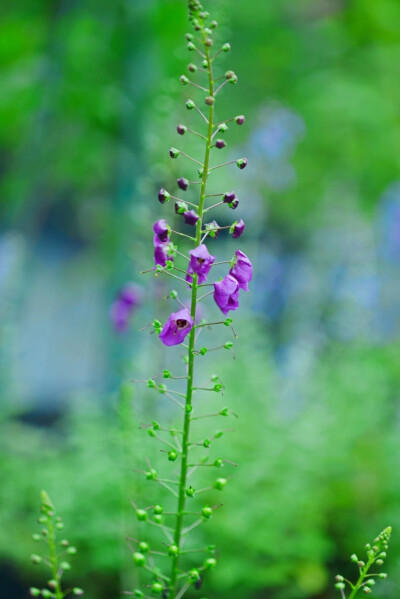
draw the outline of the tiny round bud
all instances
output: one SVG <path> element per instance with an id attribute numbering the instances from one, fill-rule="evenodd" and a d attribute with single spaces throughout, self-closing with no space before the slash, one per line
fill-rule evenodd
<path id="1" fill-rule="evenodd" d="M 229 408 L 225 407 L 220 410 L 219 414 L 223 416 L 229 416 Z"/>
<path id="2" fill-rule="evenodd" d="M 154 514 L 162 514 L 164 510 L 162 506 L 158 504 L 156 504 L 155 506 L 154 504 L 153 510 Z"/>
<path id="3" fill-rule="evenodd" d="M 189 79 L 184 75 L 181 75 L 180 78 L 180 83 L 183 85 L 187 85 L 189 83 Z"/>
<path id="4" fill-rule="evenodd" d="M 225 72 L 225 78 L 228 80 L 234 77 L 235 75 L 234 71 L 230 70 L 229 70 Z"/>
<path id="5" fill-rule="evenodd" d="M 222 50 L 225 52 L 229 52 L 231 48 L 230 44 L 228 43 L 226 43 L 222 46 Z"/>
<path id="6" fill-rule="evenodd" d="M 208 448 L 209 448 L 211 444 L 210 440 L 206 439 L 203 442 L 203 447 Z"/>
<path id="7" fill-rule="evenodd" d="M 60 564 L 60 568 L 63 570 L 67 571 L 71 569 L 71 565 L 66 561 L 62 561 Z"/>
<path id="8" fill-rule="evenodd" d="M 167 388 L 165 384 L 159 384 L 158 389 L 159 392 L 164 394 L 167 390 Z M 172 261 L 168 261 L 167 260 L 166 265 L 167 270 L 173 268 L 173 263 Z"/>
<path id="9" fill-rule="evenodd" d="M 41 592 L 40 589 L 33 587 L 32 586 L 29 590 L 31 596 L 36 597 L 40 596 Z"/>
<path id="10" fill-rule="evenodd" d="M 42 557 L 36 554 L 32 554 L 31 556 L 31 560 L 33 564 L 40 564 L 42 561 Z"/>
<path id="11" fill-rule="evenodd" d="M 177 180 L 177 184 L 180 189 L 186 191 L 189 185 L 189 181 L 186 178 L 182 177 L 178 179 Z"/>
<path id="12" fill-rule="evenodd" d="M 187 45 L 187 49 L 190 51 L 194 51 L 195 49 L 195 45 L 191 42 L 190 41 Z"/>
<path id="13" fill-rule="evenodd" d="M 32 537 L 33 541 L 37 542 L 41 540 L 41 536 L 40 535 L 36 533 L 37 534 L 33 534 Z"/>
<path id="14" fill-rule="evenodd" d="M 61 544 L 63 547 L 67 547 L 69 545 L 69 541 L 65 539 L 64 538 L 61 542 Z"/>
<path id="15" fill-rule="evenodd" d="M 202 178 L 204 173 L 204 169 L 203 168 L 199 168 L 197 172 L 198 172 L 199 177 Z"/>
<path id="16" fill-rule="evenodd" d="M 370 590 L 372 589 L 367 586 L 366 585 L 363 589 L 363 591 L 365 594 L 369 594 L 373 591 Z"/>
<path id="17" fill-rule="evenodd" d="M 386 558 L 387 555 L 386 552 L 381 552 L 379 555 L 380 558 Z"/>
<path id="18" fill-rule="evenodd" d="M 374 586 L 376 584 L 374 579 L 373 578 L 369 578 L 366 582 L 365 584 L 369 586 Z"/>
<path id="19" fill-rule="evenodd" d="M 157 478 L 157 472 L 155 469 L 151 469 L 147 471 L 146 471 L 145 475 L 147 480 L 156 480 Z"/>
<path id="20" fill-rule="evenodd" d="M 207 11 L 203 11 L 199 13 L 199 17 L 204 20 L 205 20 L 209 17 L 209 13 Z"/>
<path id="21" fill-rule="evenodd" d="M 224 348 L 228 349 L 232 349 L 233 345 L 233 343 L 228 341 L 229 342 L 225 342 L 224 347 Z"/>
<path id="22" fill-rule="evenodd" d="M 74 555 L 78 552 L 77 551 L 76 547 L 72 546 L 70 547 L 68 547 L 66 551 L 68 555 Z"/>
<path id="23" fill-rule="evenodd" d="M 352 554 L 350 557 L 350 560 L 355 563 L 358 562 L 358 558 L 356 554 Z"/>
<path id="24" fill-rule="evenodd" d="M 157 594 L 161 594 L 162 593 L 164 589 L 162 584 L 158 582 L 154 582 L 152 585 L 151 589 L 153 593 Z"/>
<path id="25" fill-rule="evenodd" d="M 160 430 L 161 426 L 160 425 L 157 421 L 153 421 L 152 424 L 152 428 L 155 430 Z"/>
<path id="26" fill-rule="evenodd" d="M 223 490 L 223 489 L 226 485 L 228 481 L 224 478 L 219 478 L 215 481 L 214 486 L 214 488 L 218 490 Z"/>
<path id="27" fill-rule="evenodd" d="M 208 62 L 205 58 L 202 62 L 202 67 L 205 69 L 209 68 L 208 67 Z"/>
<path id="28" fill-rule="evenodd" d="M 177 451 L 171 450 L 169 451 L 168 452 L 168 460 L 172 462 L 176 461 L 176 460 L 178 457 Z"/>
<path id="29" fill-rule="evenodd" d="M 143 592 L 140 590 L 139 589 L 135 589 L 133 592 L 134 597 L 142 599 L 144 596 Z"/>
<path id="30" fill-rule="evenodd" d="M 378 559 L 377 561 L 376 559 L 376 563 L 378 566 L 382 566 L 384 562 L 382 559 Z"/>
<path id="31" fill-rule="evenodd" d="M 164 369 L 163 372 L 163 378 L 171 378 L 171 372 L 168 370 Z M 177 293 L 175 290 L 174 297 L 172 296 L 173 292 L 171 290 L 170 296 L 174 299 L 176 299 L 177 295 Z"/>
<path id="32" fill-rule="evenodd" d="M 191 405 L 185 405 L 185 412 L 186 414 L 190 414 L 193 410 L 193 406 Z"/>
<path id="33" fill-rule="evenodd" d="M 132 556 L 132 558 L 134 562 L 137 566 L 142 567 L 145 565 L 146 561 L 146 559 L 142 552 L 135 552 Z"/>
<path id="34" fill-rule="evenodd" d="M 48 530 L 46 529 L 42 529 L 41 532 L 42 536 L 47 537 L 48 535 Z"/>
<path id="35" fill-rule="evenodd" d="M 387 577 L 387 573 L 379 573 L 378 576 L 381 579 L 386 579 Z"/>
<path id="36" fill-rule="evenodd" d="M 201 511 L 202 516 L 207 519 L 211 518 L 212 514 L 213 514 L 213 510 L 212 508 L 208 506 L 204 506 Z"/>
<path id="37" fill-rule="evenodd" d="M 237 75 L 235 74 L 233 74 L 233 76 L 229 78 L 229 83 L 233 84 L 234 86 L 237 83 L 238 79 Z"/>
<path id="38" fill-rule="evenodd" d="M 216 148 L 220 149 L 224 148 L 227 144 L 226 144 L 225 140 L 221 139 L 217 139 L 219 140 L 216 140 L 215 145 Z"/>
<path id="39" fill-rule="evenodd" d="M 74 587 L 72 592 L 73 592 L 74 595 L 78 596 L 82 596 L 84 593 L 83 589 L 76 587 Z"/>
<path id="40" fill-rule="evenodd" d="M 171 557 L 176 557 L 179 553 L 179 549 L 177 545 L 172 545 L 168 547 L 168 555 Z"/>
<path id="41" fill-rule="evenodd" d="M 215 98 L 211 96 L 209 96 L 205 98 L 205 101 L 206 105 L 211 106 L 214 104 L 215 100 Z"/>
<path id="42" fill-rule="evenodd" d="M 185 104 L 187 109 L 190 110 L 194 109 L 195 107 L 195 103 L 190 99 L 188 99 Z"/>
<path id="43" fill-rule="evenodd" d="M 176 148 L 172 147 L 169 150 L 169 154 L 171 158 L 175 159 L 178 158 L 178 157 L 180 153 Z"/>
<path id="44" fill-rule="evenodd" d="M 141 553 L 147 553 L 149 550 L 149 544 L 147 542 L 143 541 L 141 541 L 138 546 Z"/>
<path id="45" fill-rule="evenodd" d="M 198 67 L 195 64 L 191 63 L 188 66 L 188 68 L 189 72 L 193 72 L 192 73 L 196 72 Z"/>
<path id="46" fill-rule="evenodd" d="M 361 568 L 365 567 L 365 562 L 361 560 L 360 559 L 357 563 L 357 565 Z"/>
<path id="47" fill-rule="evenodd" d="M 199 580 L 200 578 L 200 574 L 198 570 L 194 568 L 191 571 L 190 569 L 189 576 L 190 580 L 195 581 Z"/>
<path id="48" fill-rule="evenodd" d="M 217 560 L 215 558 L 209 557 L 211 558 L 206 559 L 204 563 L 204 568 L 206 569 L 210 569 L 214 568 L 217 564 Z"/>
<path id="49" fill-rule="evenodd" d="M 213 40 L 211 38 L 207 38 L 205 41 L 205 45 L 208 47 L 211 47 L 213 44 Z"/>
<path id="50" fill-rule="evenodd" d="M 64 528 L 64 524 L 61 522 L 57 522 L 55 525 L 56 529 L 60 530 Z"/>
<path id="51" fill-rule="evenodd" d="M 218 458 L 214 460 L 213 465 L 216 467 L 222 467 L 224 462 L 222 458 Z"/>
<path id="52" fill-rule="evenodd" d="M 201 347 L 199 351 L 199 352 L 201 355 L 205 355 L 207 352 L 208 351 L 206 347 Z"/>
<path id="53" fill-rule="evenodd" d="M 54 590 L 56 587 L 56 580 L 52 579 L 47 582 L 47 583 L 49 587 L 49 588 Z"/>
<path id="54" fill-rule="evenodd" d="M 137 509 L 136 512 L 137 519 L 140 521 L 147 521 L 148 517 L 147 511 L 146 511 L 142 509 Z"/>
<path id="55" fill-rule="evenodd" d="M 177 127 L 177 131 L 179 135 L 184 135 L 186 133 L 187 129 L 187 127 L 183 125 L 179 124 Z"/>
<path id="56" fill-rule="evenodd" d="M 189 486 L 186 490 L 186 492 L 185 490 L 187 496 L 189 497 L 193 497 L 195 494 L 195 489 L 191 486 Z"/>
<path id="57" fill-rule="evenodd" d="M 213 20 L 210 24 L 210 28 L 213 29 L 217 28 L 218 24 L 219 23 L 215 20 Z"/>
<path id="58" fill-rule="evenodd" d="M 245 116 L 243 115 L 239 115 L 235 117 L 235 121 L 237 125 L 243 125 L 245 121 Z"/>
<path id="59" fill-rule="evenodd" d="M 186 32 L 185 37 L 188 42 L 191 41 L 192 41 L 193 37 L 193 35 L 189 33 L 187 33 Z"/>
<path id="60" fill-rule="evenodd" d="M 162 515 L 160 514 L 155 514 L 153 518 L 154 522 L 157 524 L 161 524 L 163 519 Z"/>
<path id="61" fill-rule="evenodd" d="M 239 169 L 243 170 L 247 166 L 248 162 L 246 158 L 241 158 L 236 161 L 236 163 Z"/>
<path id="62" fill-rule="evenodd" d="M 336 589 L 340 590 L 344 590 L 345 588 L 345 583 L 341 582 L 339 582 L 334 585 Z"/>
<path id="63" fill-rule="evenodd" d="M 40 516 L 37 521 L 39 522 L 37 523 L 43 524 L 47 522 L 47 518 L 44 516 Z"/>
<path id="64" fill-rule="evenodd" d="M 343 582 L 344 578 L 342 575 L 336 575 L 335 578 L 335 580 L 339 582 Z"/>
<path id="65" fill-rule="evenodd" d="M 226 123 L 222 123 L 222 124 L 218 126 L 218 131 L 221 133 L 225 133 L 228 129 L 228 125 L 227 127 Z"/>
<path id="66" fill-rule="evenodd" d="M 158 199 L 161 204 L 167 203 L 170 198 L 170 195 L 165 189 L 161 188 L 158 194 Z"/>

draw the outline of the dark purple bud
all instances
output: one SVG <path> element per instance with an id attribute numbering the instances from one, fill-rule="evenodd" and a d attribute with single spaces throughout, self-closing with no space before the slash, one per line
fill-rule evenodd
<path id="1" fill-rule="evenodd" d="M 217 222 L 218 221 L 213 220 L 212 222 L 205 224 L 205 230 L 209 232 L 208 233 L 209 237 L 213 238 L 217 238 L 220 231 L 220 227 Z"/>
<path id="2" fill-rule="evenodd" d="M 235 117 L 235 120 L 236 124 L 240 125 L 244 124 L 245 120 L 245 116 L 243 115 L 239 115 Z"/>
<path id="3" fill-rule="evenodd" d="M 180 153 L 176 148 L 172 147 L 171 147 L 169 151 L 169 153 L 170 157 L 174 159 L 178 158 L 178 157 Z"/>
<path id="4" fill-rule="evenodd" d="M 226 73 L 225 71 L 225 78 L 229 80 L 230 79 L 232 79 L 235 75 L 234 71 L 230 70 L 229 69 Z"/>
<path id="5" fill-rule="evenodd" d="M 184 213 L 184 217 L 185 223 L 193 226 L 196 224 L 199 219 L 199 215 L 195 212 L 192 210 L 191 210 Z"/>
<path id="6" fill-rule="evenodd" d="M 248 162 L 246 158 L 241 158 L 236 161 L 236 163 L 239 169 L 243 169 L 247 167 Z"/>
<path id="7" fill-rule="evenodd" d="M 170 227 L 167 224 L 165 219 L 160 219 L 154 224 L 153 229 L 154 232 L 158 238 L 160 242 L 164 243 L 169 242 Z"/>
<path id="8" fill-rule="evenodd" d="M 180 123 L 177 127 L 177 130 L 178 134 L 183 135 L 186 133 L 187 129 L 187 127 L 181 124 Z"/>
<path id="9" fill-rule="evenodd" d="M 189 186 L 189 182 L 186 178 L 182 177 L 178 179 L 177 180 L 177 184 L 179 188 L 185 191 L 188 187 Z"/>
<path id="10" fill-rule="evenodd" d="M 226 144 L 225 140 L 221 139 L 217 139 L 219 140 L 216 140 L 215 145 L 216 148 L 221 149 L 225 147 L 226 145 Z"/>
<path id="11" fill-rule="evenodd" d="M 230 310 L 236 310 L 239 306 L 239 285 L 237 280 L 229 274 L 220 281 L 214 282 L 214 300 L 225 316 Z"/>
<path id="12" fill-rule="evenodd" d="M 252 279 L 253 273 L 252 264 L 248 257 L 241 251 L 237 250 L 234 257 L 232 267 L 228 273 L 237 280 L 240 289 L 248 291 L 248 282 Z"/>
<path id="13" fill-rule="evenodd" d="M 161 204 L 167 203 L 170 198 L 170 195 L 165 189 L 161 188 L 158 194 L 158 199 Z"/>
<path id="14" fill-rule="evenodd" d="M 129 319 L 133 311 L 140 303 L 140 294 L 139 289 L 134 283 L 127 283 L 120 291 L 117 297 L 111 306 L 110 315 L 115 332 L 123 332 L 128 329 Z"/>
<path id="15" fill-rule="evenodd" d="M 228 205 L 231 209 L 235 209 L 237 208 L 239 204 L 239 201 L 236 197 L 232 202 L 228 203 Z"/>
<path id="16" fill-rule="evenodd" d="M 215 260 L 215 256 L 210 255 L 205 244 L 202 244 L 189 252 L 190 256 L 190 260 L 188 268 L 186 279 L 188 282 L 192 282 L 192 274 L 195 273 L 198 275 L 198 284 L 202 284 L 206 282 L 208 274 L 212 265 Z"/>
<path id="17" fill-rule="evenodd" d="M 188 205 L 184 202 L 180 200 L 179 200 L 175 202 L 175 213 L 178 214 L 183 214 L 187 212 L 188 210 Z"/>
<path id="18" fill-rule="evenodd" d="M 226 192 L 223 196 L 223 202 L 228 203 L 233 202 L 236 198 L 237 197 L 235 193 L 232 191 L 228 192 Z"/>
<path id="19" fill-rule="evenodd" d="M 164 325 L 159 337 L 165 346 L 172 346 L 180 344 L 190 332 L 193 327 L 193 320 L 188 310 L 185 308 L 175 313 L 172 313 Z"/>
<path id="20" fill-rule="evenodd" d="M 205 102 L 208 106 L 212 106 L 214 104 L 215 100 L 215 98 L 211 96 L 209 96 L 205 98 Z"/>
<path id="21" fill-rule="evenodd" d="M 230 228 L 230 233 L 232 234 L 232 238 L 236 239 L 237 238 L 241 237 L 245 229 L 245 225 L 244 220 L 240 219 L 236 221 L 235 221 Z"/>
<path id="22" fill-rule="evenodd" d="M 194 64 L 192 63 L 188 65 L 188 70 L 193 73 L 197 71 L 197 66 Z"/>

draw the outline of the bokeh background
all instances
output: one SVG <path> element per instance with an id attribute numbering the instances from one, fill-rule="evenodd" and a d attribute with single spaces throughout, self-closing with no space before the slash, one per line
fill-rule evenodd
<path id="1" fill-rule="evenodd" d="M 207 578 L 200 595 L 219 598 L 330 599 L 338 595 L 332 585 L 335 573 L 353 574 L 348 556 L 390 523 L 395 528 L 388 563 L 389 580 L 378 588 L 374 597 L 398 598 L 400 577 L 400 401 L 400 101 L 400 4 L 395 0 L 259 0 L 209 0 L 206 6 L 220 22 L 219 40 L 231 42 L 232 51 L 220 66 L 236 70 L 240 83 L 223 91 L 218 113 L 221 119 L 245 112 L 246 125 L 229 129 L 225 157 L 248 156 L 247 171 L 225 171 L 242 201 L 235 215 L 246 219 L 247 229 L 239 244 L 255 264 L 255 280 L 234 320 L 239 337 L 235 362 L 227 352 L 204 358 L 204 371 L 218 371 L 227 388 L 224 400 L 240 417 L 231 433 L 222 439 L 219 451 L 240 465 L 224 496 L 225 506 L 203 534 L 221 548 L 220 566 Z M 129 381 L 148 377 L 173 357 L 142 327 L 156 316 L 162 320 L 172 307 L 165 299 L 169 283 L 139 276 L 139 270 L 152 267 L 152 222 L 169 211 L 156 200 L 159 187 L 171 188 L 179 170 L 168 159 L 168 146 L 178 144 L 176 124 L 202 125 L 183 105 L 188 93 L 177 81 L 193 56 L 187 53 L 183 35 L 188 29 L 184 0 L 3 0 L 1 10 L 0 62 L 0 179 L 1 201 L 0 242 L 0 595 L 6 599 L 25 599 L 28 587 L 46 576 L 30 564 L 41 487 L 47 489 L 64 517 L 67 537 L 80 549 L 69 578 L 97 599 L 115 598 L 134 583 L 135 575 L 124 537 L 135 532 L 136 525 L 130 501 L 153 493 L 133 471 L 158 450 L 138 426 L 155 418 L 169 420 L 176 413 L 163 400 Z M 140 304 L 133 312 L 129 332 L 114 333 L 108 311 L 119 289 L 129 280 L 140 286 Z M 227 235 L 215 247 L 220 260 L 230 256 L 234 248 Z M 222 211 L 217 220 L 228 225 L 232 212 Z"/>

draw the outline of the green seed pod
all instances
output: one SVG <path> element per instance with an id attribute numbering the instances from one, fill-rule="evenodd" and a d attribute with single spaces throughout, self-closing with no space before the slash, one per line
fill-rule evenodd
<path id="1" fill-rule="evenodd" d="M 185 490 L 187 496 L 189 497 L 193 497 L 195 494 L 195 489 L 191 486 L 189 486 L 186 490 L 186 492 Z"/>
<path id="2" fill-rule="evenodd" d="M 137 566 L 142 567 L 145 565 L 146 561 L 146 560 L 145 556 L 141 553 L 139 552 L 135 552 L 132 556 L 132 558 L 134 562 Z"/>
<path id="3" fill-rule="evenodd" d="M 377 561 L 376 559 L 376 563 L 378 566 L 382 566 L 384 562 L 382 559 L 378 559 Z"/>
<path id="4" fill-rule="evenodd" d="M 150 437 L 155 437 L 155 435 L 156 435 L 154 430 L 150 429 L 147 430 L 149 431 L 147 431 Z"/>
<path id="5" fill-rule="evenodd" d="M 61 530 L 64 528 L 64 524 L 61 522 L 57 522 L 55 525 L 56 529 Z"/>
<path id="6" fill-rule="evenodd" d="M 148 512 L 142 509 L 137 509 L 136 512 L 137 519 L 140 521 L 147 521 L 148 519 Z"/>
<path id="7" fill-rule="evenodd" d="M 162 584 L 158 582 L 154 582 L 151 588 L 152 592 L 156 594 L 160 594 L 162 593 L 164 589 Z"/>
<path id="8" fill-rule="evenodd" d="M 223 489 L 226 485 L 228 481 L 224 478 L 219 478 L 215 481 L 214 486 L 214 488 L 222 491 Z"/>
<path id="9" fill-rule="evenodd" d="M 69 545 L 69 541 L 65 539 L 63 539 L 60 544 L 64 547 L 67 547 Z"/>
<path id="10" fill-rule="evenodd" d="M 172 377 L 171 372 L 168 370 L 163 370 L 163 378 L 167 379 Z M 172 291 L 170 295 L 172 298 Z"/>
<path id="11" fill-rule="evenodd" d="M 168 460 L 172 462 L 176 461 L 176 460 L 178 457 L 178 453 L 176 451 L 172 450 L 171 449 L 168 453 Z"/>
<path id="12" fill-rule="evenodd" d="M 163 519 L 162 515 L 160 514 L 155 514 L 153 518 L 154 522 L 157 524 L 161 524 Z"/>
<path id="13" fill-rule="evenodd" d="M 231 48 L 230 44 L 228 43 L 226 43 L 222 46 L 222 50 L 225 52 L 229 52 Z"/>
<path id="14" fill-rule="evenodd" d="M 153 510 L 154 514 L 162 514 L 164 510 L 164 508 L 160 505 L 156 504 L 158 505 L 154 505 Z"/>
<path id="15" fill-rule="evenodd" d="M 171 557 L 176 557 L 179 553 L 179 549 L 177 545 L 172 545 L 168 547 L 168 555 Z"/>
<path id="16" fill-rule="evenodd" d="M 217 564 L 217 560 L 215 558 L 209 557 L 211 558 L 206 559 L 204 563 L 204 568 L 206 569 L 210 569 L 214 568 Z"/>
<path id="17" fill-rule="evenodd" d="M 350 557 L 350 560 L 355 563 L 358 562 L 358 558 L 356 554 L 352 554 Z"/>
<path id="18" fill-rule="evenodd" d="M 149 544 L 147 542 L 143 541 L 141 541 L 138 546 L 141 553 L 147 553 L 149 550 Z"/>
<path id="19" fill-rule="evenodd" d="M 213 514 L 213 510 L 212 508 L 208 506 L 204 506 L 201 511 L 202 516 L 207 519 L 211 518 L 212 514 Z"/>

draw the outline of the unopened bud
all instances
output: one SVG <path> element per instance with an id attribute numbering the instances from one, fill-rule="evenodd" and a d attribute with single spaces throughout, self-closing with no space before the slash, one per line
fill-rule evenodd
<path id="1" fill-rule="evenodd" d="M 72 546 L 70 547 L 68 547 L 66 551 L 68 555 L 74 555 L 78 552 L 77 551 L 76 547 Z"/>
<path id="2" fill-rule="evenodd" d="M 184 135 L 186 133 L 187 129 L 187 127 L 181 124 L 180 123 L 177 127 L 177 131 L 179 135 Z"/>
<path id="3" fill-rule="evenodd" d="M 176 461 L 176 460 L 178 457 L 178 453 L 176 451 L 172 450 L 168 451 L 168 460 L 172 462 Z"/>
<path id="4" fill-rule="evenodd" d="M 214 104 L 215 100 L 215 98 L 211 96 L 209 96 L 205 98 L 205 101 L 206 105 L 211 106 Z"/>
<path id="5" fill-rule="evenodd" d="M 41 592 L 40 589 L 33 587 L 32 586 L 29 590 L 31 596 L 36 597 L 40 596 Z"/>
<path id="6" fill-rule="evenodd" d="M 222 50 L 225 52 L 229 52 L 231 48 L 230 44 L 228 43 L 226 43 L 222 46 Z"/>
<path id="7" fill-rule="evenodd" d="M 62 561 L 60 564 L 60 568 L 63 570 L 67 571 L 71 569 L 71 565 L 66 561 Z"/>
<path id="8" fill-rule="evenodd" d="M 177 545 L 172 545 L 168 547 L 168 555 L 171 557 L 176 557 L 179 553 L 179 549 Z"/>
<path id="9" fill-rule="evenodd" d="M 191 486 L 189 486 L 186 490 L 186 495 L 189 497 L 193 497 L 195 494 L 195 489 Z"/>
<path id="10" fill-rule="evenodd" d="M 201 511 L 202 516 L 207 519 L 211 518 L 211 517 L 213 513 L 213 509 L 211 507 L 205 506 L 204 506 Z"/>
<path id="11" fill-rule="evenodd" d="M 215 481 L 214 486 L 214 488 L 218 490 L 223 490 L 223 489 L 226 485 L 228 481 L 224 478 L 219 478 Z"/>
<path id="12" fill-rule="evenodd" d="M 142 552 L 135 552 L 132 556 L 132 558 L 134 562 L 137 566 L 142 567 L 145 565 L 146 561 L 146 559 Z"/>
<path id="13" fill-rule="evenodd" d="M 171 158 L 175 159 L 178 158 L 178 157 L 180 153 L 176 148 L 172 147 L 169 150 L 169 154 Z"/>
<path id="14" fill-rule="evenodd" d="M 40 564 L 42 561 L 42 557 L 36 554 L 32 554 L 31 557 L 32 564 L 33 562 L 36 566 L 36 564 Z"/>
<path id="15" fill-rule="evenodd" d="M 187 49 L 190 51 L 194 51 L 195 49 L 195 45 L 191 42 L 190 41 L 187 45 Z"/>
<path id="16" fill-rule="evenodd" d="M 181 75 L 180 78 L 180 83 L 183 85 L 187 85 L 189 83 L 189 79 L 184 75 Z"/>
<path id="17" fill-rule="evenodd" d="M 137 509 L 136 512 L 137 519 L 140 521 L 147 521 L 148 517 L 147 511 L 146 511 L 142 509 Z"/>
<path id="18" fill-rule="evenodd" d="M 75 596 L 82 596 L 84 593 L 83 589 L 76 587 L 74 587 L 72 591 Z"/>
<path id="19" fill-rule="evenodd" d="M 243 115 L 239 115 L 235 117 L 235 121 L 237 125 L 241 125 L 244 124 L 245 120 L 245 116 Z"/>
<path id="20" fill-rule="evenodd" d="M 236 161 L 236 163 L 239 169 L 243 170 L 247 166 L 248 162 L 246 158 L 241 158 Z"/>
<path id="21" fill-rule="evenodd" d="M 217 28 L 218 24 L 219 23 L 215 20 L 213 20 L 210 24 L 210 28 L 213 29 Z"/>
<path id="22" fill-rule="evenodd" d="M 224 148 L 227 144 L 226 144 L 225 140 L 221 139 L 217 139 L 219 140 L 216 140 L 215 145 L 216 148 L 220 149 Z"/>
<path id="23" fill-rule="evenodd" d="M 217 564 L 217 560 L 215 558 L 211 557 L 207 559 L 206 559 L 204 563 L 204 568 L 206 569 L 210 569 L 214 568 Z"/>
<path id="24" fill-rule="evenodd" d="M 190 110 L 194 109 L 195 107 L 195 103 L 192 101 L 194 100 L 188 99 L 185 104 L 187 109 Z"/>

